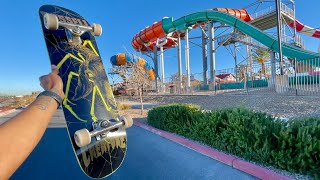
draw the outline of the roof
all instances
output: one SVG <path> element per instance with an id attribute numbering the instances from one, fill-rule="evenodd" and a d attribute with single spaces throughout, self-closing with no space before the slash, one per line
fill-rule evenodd
<path id="1" fill-rule="evenodd" d="M 215 76 L 221 79 L 223 79 L 231 75 L 232 76 L 234 77 L 233 74 L 228 73 L 224 74 L 220 74 Z"/>

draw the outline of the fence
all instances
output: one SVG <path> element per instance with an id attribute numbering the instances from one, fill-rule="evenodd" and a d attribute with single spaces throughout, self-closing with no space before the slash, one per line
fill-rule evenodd
<path id="1" fill-rule="evenodd" d="M 275 6 L 271 6 L 267 8 L 257 12 L 253 14 L 251 14 L 251 17 L 254 19 L 260 18 L 265 16 L 269 14 L 276 13 L 276 8 Z M 288 15 L 292 17 L 294 16 L 294 12 L 293 9 L 286 5 L 287 4 L 281 3 L 281 8 L 282 12 L 287 14 Z"/>
<path id="2" fill-rule="evenodd" d="M 278 62 L 272 64 L 270 61 L 262 64 L 253 63 L 251 67 L 244 65 L 238 65 L 237 68 L 231 68 L 216 71 L 215 86 L 210 78 L 210 72 L 207 72 L 208 76 L 208 82 L 204 82 L 204 73 L 195 73 L 190 76 L 190 87 L 187 89 L 187 79 L 184 74 L 182 78 L 182 82 L 180 82 L 177 73 L 166 78 L 164 84 L 159 83 L 162 87 L 161 92 L 164 92 L 173 94 L 196 93 L 216 94 L 225 93 L 248 94 L 271 94 L 278 93 L 290 95 L 301 95 L 316 96 L 320 95 L 320 58 L 312 59 L 301 61 L 297 61 L 285 58 L 284 57 L 283 68 L 283 74 L 281 74 L 280 66 Z"/>

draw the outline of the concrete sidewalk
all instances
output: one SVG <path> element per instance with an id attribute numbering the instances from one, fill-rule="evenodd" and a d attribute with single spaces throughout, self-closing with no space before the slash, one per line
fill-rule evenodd
<path id="1" fill-rule="evenodd" d="M 118 101 L 118 103 L 120 103 L 130 105 L 132 109 L 140 109 L 141 107 L 141 103 L 139 102 L 133 101 L 129 101 L 125 100 L 127 101 Z M 157 104 L 147 103 L 143 103 L 144 110 L 145 109 L 151 109 L 157 106 L 160 106 Z"/>
<path id="2" fill-rule="evenodd" d="M 56 128 L 67 127 L 66 124 L 66 123 L 62 109 L 58 109 L 57 111 L 52 118 L 52 119 L 49 125 L 50 128 Z M 6 121 L 15 116 L 23 110 L 21 109 L 17 109 L 15 110 L 11 110 L 10 112 L 6 113 L 5 112 L 1 114 L 0 115 L 0 124 L 4 123 Z"/>

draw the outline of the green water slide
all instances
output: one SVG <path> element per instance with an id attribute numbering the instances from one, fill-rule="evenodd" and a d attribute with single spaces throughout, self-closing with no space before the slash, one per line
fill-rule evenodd
<path id="1" fill-rule="evenodd" d="M 242 20 L 237 18 L 236 17 L 226 13 L 217 11 L 201 11 L 203 12 L 198 12 L 187 15 L 180 18 L 174 21 L 173 22 L 173 18 L 164 18 L 162 21 L 162 26 L 164 30 L 167 34 L 176 31 L 182 31 L 186 29 L 191 28 L 194 24 L 202 22 L 206 22 L 211 21 L 224 23 L 234 27 L 245 34 L 253 38 L 274 51 L 279 53 L 278 41 L 277 39 L 267 34 L 261 30 Z M 320 54 L 302 49 L 291 45 L 290 44 L 282 43 L 282 47 L 283 55 L 291 58 L 295 58 L 300 61 L 308 60 L 307 62 L 310 64 L 320 64 L 316 61 L 319 61 Z"/>

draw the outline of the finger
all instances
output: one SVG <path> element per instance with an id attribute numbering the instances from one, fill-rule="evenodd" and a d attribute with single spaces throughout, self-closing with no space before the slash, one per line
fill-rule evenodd
<path id="1" fill-rule="evenodd" d="M 52 73 L 57 74 L 58 76 L 59 71 L 57 66 L 55 65 L 51 65 Z"/>
<path id="2" fill-rule="evenodd" d="M 49 79 L 45 76 L 41 76 L 43 77 L 39 77 L 41 78 L 40 82 L 40 86 L 45 89 L 46 89 L 47 83 L 48 85 L 47 79 Z"/>
<path id="3" fill-rule="evenodd" d="M 44 76 L 40 76 L 39 79 L 40 82 L 44 80 L 42 79 L 47 75 L 42 75 Z"/>
<path id="4" fill-rule="evenodd" d="M 50 89 L 50 88 L 52 85 L 52 81 L 50 77 L 50 75 L 46 75 L 41 77 L 39 78 L 41 78 L 40 82 L 41 88 L 42 86 L 45 90 Z"/>

